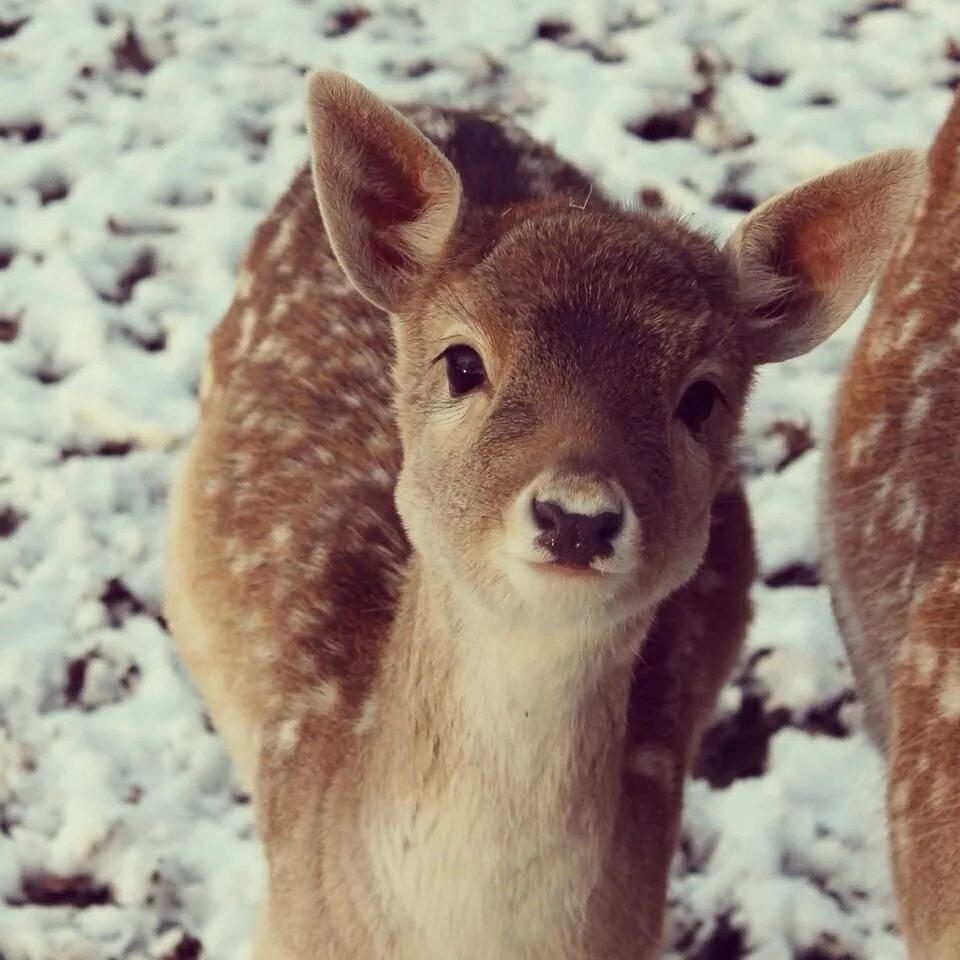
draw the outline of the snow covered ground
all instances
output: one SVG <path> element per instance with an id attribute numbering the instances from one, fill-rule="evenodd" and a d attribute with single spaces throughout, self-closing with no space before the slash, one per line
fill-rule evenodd
<path id="1" fill-rule="evenodd" d="M 944 114 L 960 67 L 960 6 L 947 0 L 422 0 L 369 0 L 362 7 L 329 0 L 0 0 L 0 956 L 5 960 L 222 959 L 241 957 L 263 876 L 250 810 L 158 618 L 165 491 L 179 451 L 192 430 L 202 342 L 231 296 L 233 271 L 251 229 L 305 158 L 302 99 L 304 71 L 322 65 L 346 70 L 387 97 L 490 106 L 514 114 L 625 200 L 673 207 L 722 236 L 757 200 L 867 150 L 896 145 L 926 146 Z M 814 355 L 765 372 L 755 396 L 744 454 L 763 564 L 743 673 L 728 688 L 688 795 L 685 835 L 672 886 L 670 955 L 688 960 L 894 960 L 903 956 L 893 923 L 882 821 L 882 768 L 865 739 L 819 573 L 813 508 L 821 442 L 835 378 L 860 324 L 856 319 Z"/>

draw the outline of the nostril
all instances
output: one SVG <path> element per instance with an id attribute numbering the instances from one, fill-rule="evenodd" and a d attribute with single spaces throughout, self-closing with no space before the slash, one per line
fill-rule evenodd
<path id="1" fill-rule="evenodd" d="M 602 541 L 611 541 L 621 532 L 623 525 L 623 516 L 622 512 L 605 512 L 598 515 L 593 519 L 594 533 L 597 538 Z"/>
<path id="2" fill-rule="evenodd" d="M 569 515 L 556 503 L 534 499 L 532 503 L 532 510 L 534 521 L 539 529 L 544 532 L 555 532 L 562 528 L 564 519 Z"/>

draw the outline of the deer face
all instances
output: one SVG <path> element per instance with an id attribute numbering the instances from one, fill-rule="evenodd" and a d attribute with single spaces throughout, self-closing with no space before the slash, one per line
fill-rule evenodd
<path id="1" fill-rule="evenodd" d="M 319 74 L 310 85 L 313 170 L 319 205 L 333 250 L 359 292 L 392 315 L 396 339 L 397 411 L 405 458 L 396 500 L 410 538 L 432 578 L 444 581 L 464 600 L 538 626 L 612 622 L 653 606 L 694 572 L 706 546 L 711 503 L 731 465 L 733 443 L 754 365 L 803 353 L 829 335 L 858 304 L 907 215 L 918 185 L 919 160 L 907 151 L 876 156 L 770 201 L 745 220 L 724 252 L 675 222 L 619 212 L 601 200 L 592 211 L 572 206 L 566 198 L 536 201 L 502 211 L 472 211 L 464 200 L 459 176 L 446 158 L 400 114 L 342 75 Z"/>
<path id="2" fill-rule="evenodd" d="M 415 546 L 490 606 L 547 621 L 575 616 L 620 617 L 652 605 L 692 574 L 705 549 L 711 502 L 731 462 L 731 450 L 751 370 L 738 348 L 729 280 L 720 254 L 708 243 L 685 235 L 677 240 L 646 218 L 549 206 L 513 224 L 477 263 L 443 276 L 413 313 L 398 317 L 398 409 L 404 444 L 404 464 L 397 504 Z"/>

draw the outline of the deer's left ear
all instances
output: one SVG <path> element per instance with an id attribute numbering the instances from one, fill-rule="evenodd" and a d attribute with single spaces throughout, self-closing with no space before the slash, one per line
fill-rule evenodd
<path id="1" fill-rule="evenodd" d="M 345 272 L 360 293 L 382 309 L 393 313 L 405 307 L 421 278 L 437 260 L 457 221 L 462 193 L 458 173 L 436 147 L 399 112 L 341 73 L 322 71 L 309 80 L 308 117 L 314 185 L 322 218 L 335 255 Z"/>
<path id="2" fill-rule="evenodd" d="M 925 175 L 923 156 L 906 149 L 875 154 L 801 185 L 762 204 L 741 223 L 725 248 L 737 276 L 747 310 L 746 340 L 756 364 L 782 360 L 805 353 L 830 336 L 857 307 L 901 234 L 915 205 Z"/>

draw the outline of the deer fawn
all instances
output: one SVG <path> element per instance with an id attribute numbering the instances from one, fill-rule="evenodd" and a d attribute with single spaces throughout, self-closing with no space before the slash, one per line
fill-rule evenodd
<path id="1" fill-rule="evenodd" d="M 869 319 L 860 336 L 840 386 L 825 488 L 824 558 L 836 616 L 852 662 L 869 732 L 888 755 L 889 779 L 887 802 L 894 876 L 902 929 L 912 960 L 956 960 L 960 955 L 960 833 L 957 828 L 960 725 L 960 498 L 957 494 L 960 448 L 943 426 L 960 424 L 960 325 L 960 95 L 929 153 L 926 191 L 883 275 Z"/>
<path id="2" fill-rule="evenodd" d="M 754 565 L 749 519 L 733 461 L 738 425 L 755 365 L 803 353 L 828 336 L 859 302 L 907 218 L 922 165 L 909 151 L 879 154 L 769 201 L 746 220 L 724 251 L 674 220 L 620 210 L 574 168 L 516 129 L 467 112 L 414 107 L 402 114 L 341 74 L 321 73 L 308 85 L 312 175 L 304 171 L 255 234 L 230 309 L 210 340 L 199 426 L 174 493 L 165 606 L 181 652 L 253 794 L 270 883 L 255 947 L 259 958 L 363 960 L 647 960 L 657 952 L 686 769 L 745 632 Z"/>

